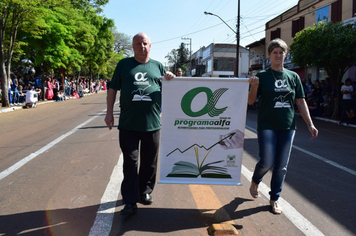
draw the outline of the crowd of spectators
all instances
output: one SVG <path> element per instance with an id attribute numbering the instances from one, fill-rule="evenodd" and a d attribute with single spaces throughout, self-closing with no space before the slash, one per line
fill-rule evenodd
<path id="1" fill-rule="evenodd" d="M 36 97 L 38 101 L 52 100 L 57 101 L 63 101 L 74 98 L 83 98 L 85 94 L 96 93 L 101 90 L 107 90 L 107 85 L 105 80 L 99 79 L 101 80 L 94 79 L 71 77 L 66 77 L 63 79 L 60 77 L 49 75 L 45 75 L 41 74 L 33 75 L 28 74 L 15 76 L 15 74 L 11 74 L 9 81 L 8 87 L 9 101 L 11 106 L 22 106 L 26 105 L 26 92 L 32 90 L 36 92 Z M 1 93 L 1 86 L 0 88 L 0 95 Z"/>
<path id="2" fill-rule="evenodd" d="M 349 124 L 355 124 L 356 122 L 355 112 L 356 108 L 356 81 L 352 82 L 350 78 L 347 78 L 341 88 L 340 94 L 341 96 L 339 100 L 340 102 L 340 109 L 339 111 L 335 111 L 335 99 L 337 95 L 337 92 L 334 87 L 329 78 L 325 78 L 325 80 L 317 80 L 313 83 L 310 79 L 302 81 L 306 97 L 306 99 L 310 112 L 311 116 L 316 117 L 325 117 L 329 118 L 333 116 L 335 112 L 338 112 L 341 117 L 341 122 L 340 120 L 339 124 L 345 122 L 347 126 Z"/>

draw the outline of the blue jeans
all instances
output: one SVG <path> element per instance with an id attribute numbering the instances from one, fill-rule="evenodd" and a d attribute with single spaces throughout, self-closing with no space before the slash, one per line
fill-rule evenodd
<path id="1" fill-rule="evenodd" d="M 279 197 L 282 190 L 283 183 L 287 172 L 287 168 L 290 156 L 292 146 L 295 134 L 295 130 L 262 130 L 258 132 L 259 153 L 260 159 L 256 165 L 254 173 L 252 179 L 252 181 L 258 184 L 261 182 L 265 174 L 273 167 L 271 182 L 270 200 L 277 201 Z"/>
<path id="2" fill-rule="evenodd" d="M 12 97 L 13 95 L 12 99 L 12 103 L 14 104 L 18 104 L 19 103 L 20 95 L 17 89 L 13 91 L 11 92 L 13 92 Z"/>

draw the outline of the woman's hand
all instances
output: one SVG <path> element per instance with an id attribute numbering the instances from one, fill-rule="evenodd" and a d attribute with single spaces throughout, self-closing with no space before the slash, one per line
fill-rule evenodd
<path id="1" fill-rule="evenodd" d="M 258 86 L 259 84 L 259 78 L 256 76 L 249 76 L 249 83 L 253 86 Z"/>

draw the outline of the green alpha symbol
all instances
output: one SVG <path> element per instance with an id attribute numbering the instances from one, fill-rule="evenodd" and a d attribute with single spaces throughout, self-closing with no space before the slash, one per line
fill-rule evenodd
<path id="1" fill-rule="evenodd" d="M 181 101 L 181 107 L 184 113 L 189 116 L 192 117 L 198 117 L 207 114 L 211 117 L 217 116 L 224 112 L 227 108 L 227 106 L 219 109 L 215 107 L 215 106 L 220 98 L 224 92 L 228 90 L 228 88 L 222 88 L 218 89 L 213 92 L 208 88 L 206 87 L 197 87 L 187 92 L 183 97 Z M 207 97 L 207 102 L 204 107 L 200 110 L 195 112 L 191 110 L 191 104 L 194 98 L 201 92 L 205 93 Z"/>

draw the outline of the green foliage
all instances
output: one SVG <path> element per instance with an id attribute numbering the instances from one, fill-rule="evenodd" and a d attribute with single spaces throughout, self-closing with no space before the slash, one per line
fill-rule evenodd
<path id="1" fill-rule="evenodd" d="M 331 81 L 335 87 L 337 94 L 335 101 L 335 110 L 338 111 L 339 106 L 339 102 L 338 102 L 342 78 L 346 71 L 356 63 L 356 29 L 351 25 L 343 25 L 343 23 L 335 23 L 332 22 L 328 23 L 321 23 L 305 29 L 297 33 L 290 46 L 290 50 L 292 55 L 292 62 L 302 67 L 311 66 L 315 66 L 325 69 Z M 335 117 L 338 117 L 338 112 L 336 112 Z"/>
<path id="2" fill-rule="evenodd" d="M 181 67 L 188 64 L 189 62 L 189 51 L 186 47 L 185 49 L 185 44 L 183 43 L 182 42 L 178 50 L 178 63 L 177 67 Z"/>
<path id="3" fill-rule="evenodd" d="M 176 68 L 176 64 L 177 65 L 179 60 L 178 55 L 178 50 L 176 49 L 172 49 L 171 52 L 168 53 L 165 57 L 168 61 L 170 68 L 170 70 L 175 72 Z"/>
<path id="4" fill-rule="evenodd" d="M 101 7 L 108 3 L 109 0 L 4 0 L 0 2 L 0 57 L 1 73 L 3 80 L 2 86 L 2 91 L 7 91 L 8 82 L 8 77 L 12 68 L 11 63 L 15 61 L 14 65 L 19 66 L 22 59 L 30 59 L 35 67 L 42 71 L 47 72 L 64 68 L 66 74 L 74 74 L 74 72 L 87 71 L 87 75 L 91 75 L 100 73 L 102 77 L 107 77 L 111 76 L 118 61 L 123 58 L 123 54 L 118 52 L 114 52 L 114 21 L 97 14 L 103 11 Z M 8 99 L 8 94 L 3 92 L 3 106 L 9 106 Z"/>
<path id="5" fill-rule="evenodd" d="M 103 11 L 101 7 L 102 6 L 106 5 L 109 1 L 110 0 L 70 0 L 71 3 L 75 8 L 83 10 L 87 12 L 101 13 Z"/>
<path id="6" fill-rule="evenodd" d="M 321 23 L 305 29 L 297 33 L 290 48 L 293 58 L 293 62 L 303 67 L 307 66 L 307 65 L 333 69 L 342 68 L 342 69 L 351 67 L 355 63 L 356 47 L 356 30 L 350 25 L 345 26 L 341 23 L 335 23 L 331 22 L 327 24 Z"/>
<path id="7" fill-rule="evenodd" d="M 182 68 L 183 74 L 183 76 L 188 69 L 189 65 L 189 50 L 186 48 L 184 43 L 181 43 L 180 47 L 177 49 L 172 49 L 171 52 L 166 55 L 165 58 L 167 58 L 170 68 L 171 71 L 175 72 L 177 68 Z"/>
<path id="8" fill-rule="evenodd" d="M 123 33 L 114 32 L 114 36 L 115 40 L 114 45 L 114 51 L 118 53 L 122 52 L 123 54 L 124 55 L 128 57 L 132 55 L 133 53 L 132 45 L 132 41 L 131 37 Z"/>

